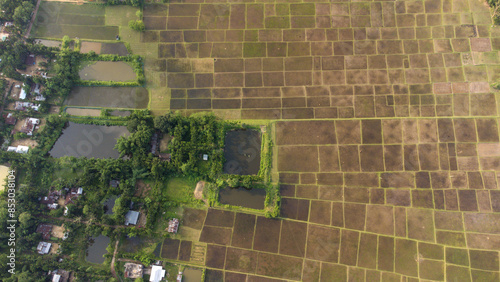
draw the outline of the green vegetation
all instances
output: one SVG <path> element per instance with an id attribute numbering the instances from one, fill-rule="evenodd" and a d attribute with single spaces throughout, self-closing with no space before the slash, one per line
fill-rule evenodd
<path id="1" fill-rule="evenodd" d="M 141 32 L 145 30 L 145 25 L 143 21 L 141 20 L 133 20 L 129 21 L 128 25 L 132 30 L 139 31 Z"/>
<path id="2" fill-rule="evenodd" d="M 130 5 L 135 7 L 139 7 L 143 5 L 144 4 L 144 0 L 102 0 L 104 5 Z"/>
<path id="3" fill-rule="evenodd" d="M 199 200 L 195 200 L 193 197 L 194 185 L 195 187 L 196 183 L 190 182 L 187 178 L 175 177 L 168 180 L 165 185 L 166 189 L 165 191 L 169 198 L 169 200 L 184 204 L 202 205 Z"/>
<path id="4" fill-rule="evenodd" d="M 498 0 L 487 0 L 488 3 L 493 10 L 491 14 L 492 19 L 493 19 L 495 24 L 500 24 L 500 1 Z"/>

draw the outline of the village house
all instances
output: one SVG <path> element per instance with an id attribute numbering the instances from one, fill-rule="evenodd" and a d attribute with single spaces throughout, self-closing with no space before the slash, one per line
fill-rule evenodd
<path id="1" fill-rule="evenodd" d="M 16 101 L 15 104 L 15 110 L 25 111 L 29 108 L 33 109 L 34 111 L 38 111 L 40 106 L 40 104 L 36 104 L 29 102 L 24 102 Z"/>
<path id="2" fill-rule="evenodd" d="M 28 136 L 32 136 L 34 131 L 34 130 L 38 128 L 38 127 L 36 126 L 40 124 L 40 120 L 36 118 L 27 118 L 25 121 L 25 122 L 20 131 L 21 132 L 27 134 Z"/>
<path id="3" fill-rule="evenodd" d="M 59 191 L 51 191 L 53 192 L 49 192 L 49 194 L 41 199 L 40 198 L 40 203 L 46 205 L 50 209 L 57 209 L 58 205 L 57 202 L 61 195 L 61 192 Z"/>
<path id="4" fill-rule="evenodd" d="M 33 91 L 35 93 L 33 94 L 39 95 L 40 93 L 41 85 L 38 83 L 36 83 Z"/>
<path id="5" fill-rule="evenodd" d="M 10 36 L 10 32 L 6 29 L 9 27 L 15 25 L 11 22 L 6 22 L 4 25 L 0 26 L 0 38 L 2 41 L 6 41 L 9 36 Z"/>
<path id="6" fill-rule="evenodd" d="M 25 60 L 25 64 L 28 66 L 31 65 L 35 65 L 36 63 L 35 55 L 31 54 L 27 56 Z"/>
<path id="7" fill-rule="evenodd" d="M 52 282 L 65 282 L 69 281 L 71 273 L 72 272 L 68 271 L 59 269 L 51 272 L 49 270 L 48 276 L 51 276 L 52 274 Z"/>
<path id="8" fill-rule="evenodd" d="M 41 224 L 37 226 L 36 233 L 38 233 L 42 234 L 42 239 L 44 240 L 48 240 L 50 239 L 53 226 L 48 224 Z"/>
<path id="9" fill-rule="evenodd" d="M 66 195 L 64 205 L 66 206 L 69 204 L 73 204 L 75 203 L 74 200 L 83 194 L 83 188 L 81 187 L 77 188 L 73 188 L 69 189 L 70 188 L 65 188 L 66 192 L 67 190 L 68 192 Z"/>
<path id="10" fill-rule="evenodd" d="M 139 216 L 140 213 L 137 211 L 133 211 L 129 210 L 125 216 L 125 225 L 127 225 L 127 226 L 131 224 L 136 226 Z"/>
<path id="11" fill-rule="evenodd" d="M 110 180 L 110 186 L 114 188 L 117 188 L 119 186 L 120 182 L 121 181 L 115 180 Z"/>
<path id="12" fill-rule="evenodd" d="M 17 117 L 16 119 L 12 113 L 5 113 L 4 112 L 3 117 L 5 120 L 5 124 L 11 125 L 15 125 L 17 121 Z"/>
<path id="13" fill-rule="evenodd" d="M 51 243 L 40 241 L 37 247 L 37 252 L 40 254 L 48 254 L 50 251 L 52 245 Z"/>
<path id="14" fill-rule="evenodd" d="M 17 145 L 19 146 L 10 146 L 7 148 L 7 152 L 13 152 L 17 153 L 24 154 L 28 153 L 29 149 L 29 147 L 27 146 Z"/>
<path id="15" fill-rule="evenodd" d="M 151 142 L 151 153 L 156 156 L 159 150 L 159 142 L 160 138 L 159 137 L 159 133 L 157 132 L 155 132 L 152 137 Z"/>
<path id="16" fill-rule="evenodd" d="M 167 229 L 169 233 L 177 233 L 179 225 L 179 219 L 175 218 L 173 218 L 173 219 L 169 221 L 168 229 Z"/>
<path id="17" fill-rule="evenodd" d="M 158 282 L 162 280 L 164 278 L 166 270 L 165 270 L 161 267 L 163 266 L 153 265 L 151 269 L 150 281 L 153 282 Z"/>
<path id="18" fill-rule="evenodd" d="M 19 99 L 24 100 L 27 98 L 27 93 L 24 88 L 24 83 L 22 87 L 21 86 L 21 91 L 19 95 Z"/>

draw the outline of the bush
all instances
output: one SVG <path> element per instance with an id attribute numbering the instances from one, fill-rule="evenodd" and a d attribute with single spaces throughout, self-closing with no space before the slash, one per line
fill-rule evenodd
<path id="1" fill-rule="evenodd" d="M 129 28 L 136 31 L 144 31 L 145 29 L 145 25 L 142 20 L 130 20 L 128 24 Z"/>

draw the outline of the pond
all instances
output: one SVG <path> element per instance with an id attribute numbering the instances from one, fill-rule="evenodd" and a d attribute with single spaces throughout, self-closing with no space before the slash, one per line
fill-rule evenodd
<path id="1" fill-rule="evenodd" d="M 102 264 L 106 258 L 102 257 L 107 253 L 106 249 L 108 246 L 110 242 L 110 238 L 106 236 L 100 235 L 97 237 L 93 237 L 89 238 L 89 245 L 86 251 L 86 260 L 91 263 Z"/>
<path id="2" fill-rule="evenodd" d="M 234 206 L 238 206 L 255 209 L 264 209 L 264 205 L 266 194 L 265 189 L 256 189 L 258 188 L 251 189 L 247 189 L 243 187 L 233 188 L 228 187 L 224 189 L 220 189 L 219 194 L 219 200 L 221 204 L 226 204 Z"/>
<path id="3" fill-rule="evenodd" d="M 224 155 L 226 162 L 224 165 L 224 173 L 230 174 L 247 175 L 253 175 L 257 174 L 260 168 L 261 138 L 260 132 L 255 130 L 235 130 L 227 132 L 225 139 L 225 150 Z"/>
<path id="4" fill-rule="evenodd" d="M 132 67 L 128 64 L 124 62 L 116 61 L 115 62 L 109 61 L 98 61 L 96 62 L 91 62 L 80 70 L 79 73 L 80 79 L 85 80 L 110 81 L 118 81 L 122 82 L 127 81 L 132 81 L 136 79 L 136 75 Z"/>
<path id="5" fill-rule="evenodd" d="M 113 148 L 120 136 L 128 136 L 129 133 L 125 126 L 105 126 L 82 124 L 71 122 L 69 124 L 64 130 L 49 153 L 52 157 L 57 158 L 65 156 L 96 158 L 119 158 L 119 152 Z"/>
<path id="6" fill-rule="evenodd" d="M 118 197 L 116 196 L 112 196 L 105 201 L 103 205 L 104 213 L 109 215 L 113 214 L 113 208 L 115 204 L 115 202 Z"/>
<path id="7" fill-rule="evenodd" d="M 143 87 L 74 87 L 64 104 L 73 106 L 92 107 L 121 108 L 146 109 L 149 102 L 149 97 L 147 89 Z"/>
<path id="8" fill-rule="evenodd" d="M 70 115 L 77 116 L 88 116 L 99 117 L 101 113 L 101 110 L 97 109 L 81 108 L 66 108 L 65 111 L 67 113 Z"/>
<path id="9" fill-rule="evenodd" d="M 183 277 L 182 281 L 185 282 L 200 282 L 202 277 L 202 270 L 200 269 L 189 268 L 185 268 L 183 272 Z"/>

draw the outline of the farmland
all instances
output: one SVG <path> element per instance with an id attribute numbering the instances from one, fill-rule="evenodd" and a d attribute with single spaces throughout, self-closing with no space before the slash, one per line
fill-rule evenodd
<path id="1" fill-rule="evenodd" d="M 498 281 L 500 277 L 500 208 L 499 175 L 500 167 L 499 96 L 494 84 L 499 81 L 500 28 L 493 23 L 488 5 L 478 0 L 400 1 L 314 1 L 225 2 L 227 1 L 173 1 L 169 4 L 145 4 L 141 12 L 146 31 L 138 32 L 128 28 L 128 21 L 137 19 L 138 8 L 123 6 L 75 5 L 43 2 L 35 25 L 34 38 L 59 39 L 66 35 L 88 41 L 85 51 L 115 49 L 124 54 L 125 50 L 144 57 L 145 86 L 134 88 L 100 87 L 98 91 L 89 87 L 75 87 L 65 103 L 70 106 L 148 109 L 157 116 L 176 111 L 185 115 L 209 111 L 224 119 L 269 125 L 266 129 L 272 138 L 272 182 L 280 187 L 280 217 L 269 218 L 259 211 L 240 210 L 230 206 L 206 207 L 192 196 L 195 184 L 176 175 L 165 183 L 168 199 L 180 204 L 166 212 L 181 217 L 179 234 L 162 237 L 159 256 L 167 262 L 206 268 L 206 281 L 255 281 L 266 278 L 275 281 L 401 281 L 426 280 L 449 281 Z M 262 167 L 252 154 L 241 152 L 262 146 L 238 140 L 224 151 L 226 160 L 236 153 L 245 166 L 242 173 L 225 167 L 225 174 L 257 174 Z M 110 44 L 118 34 L 121 46 L 91 44 Z"/>

